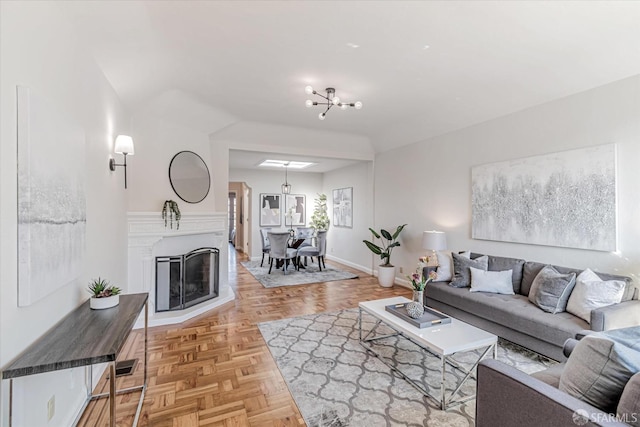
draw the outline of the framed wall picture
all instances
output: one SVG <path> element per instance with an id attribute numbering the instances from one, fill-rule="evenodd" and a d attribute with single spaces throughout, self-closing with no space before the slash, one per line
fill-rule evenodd
<path id="1" fill-rule="evenodd" d="M 268 194 L 262 193 L 260 196 L 260 226 L 264 227 L 281 226 L 281 194 Z"/>
<path id="2" fill-rule="evenodd" d="M 613 252 L 617 250 L 616 144 L 608 144 L 481 165 L 472 167 L 472 238 L 477 239 L 512 242 Z"/>
<path id="3" fill-rule="evenodd" d="M 304 226 L 306 221 L 306 210 L 305 195 L 294 195 L 290 194 L 285 196 L 285 227 L 294 226 Z"/>
<path id="4" fill-rule="evenodd" d="M 333 202 L 333 225 L 337 227 L 342 227 L 353 228 L 353 187 L 348 187 L 346 188 L 336 189 L 332 190 Z"/>

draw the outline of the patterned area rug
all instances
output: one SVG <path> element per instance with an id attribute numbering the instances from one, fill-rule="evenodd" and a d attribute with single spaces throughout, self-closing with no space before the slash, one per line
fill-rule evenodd
<path id="1" fill-rule="evenodd" d="M 440 410 L 432 400 L 425 397 L 360 345 L 357 308 L 333 313 L 324 313 L 261 323 L 258 326 L 308 426 L 370 426 L 474 426 L 475 398 L 445 411 Z M 441 361 L 406 339 L 396 336 L 377 341 L 376 350 L 386 355 L 388 360 L 413 380 L 439 387 Z M 499 340 L 498 359 L 527 373 L 538 371 L 556 363 L 509 342 Z M 471 366 L 480 353 L 469 352 L 453 357 L 462 366 Z M 462 377 L 461 373 L 450 368 L 446 373 L 447 393 L 453 392 L 453 383 Z M 456 397 L 475 394 L 475 379 L 469 378 Z M 369 331 L 376 321 L 366 313 L 363 320 L 363 330 Z M 379 334 L 392 333 L 391 329 L 378 327 Z"/>
<path id="2" fill-rule="evenodd" d="M 265 259 L 264 267 L 260 267 L 260 261 L 250 261 L 241 263 L 265 288 L 269 288 L 333 281 L 352 279 L 359 277 L 355 274 L 347 272 L 331 267 L 323 268 L 320 273 L 317 263 L 308 263 L 305 270 L 296 271 L 294 267 L 289 267 L 285 276 L 282 269 L 275 269 L 275 261 L 271 274 L 268 274 L 269 266 Z"/>

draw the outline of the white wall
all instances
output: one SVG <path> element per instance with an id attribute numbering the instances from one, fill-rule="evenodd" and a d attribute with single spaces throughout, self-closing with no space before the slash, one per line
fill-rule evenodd
<path id="1" fill-rule="evenodd" d="M 373 270 L 372 254 L 366 248 L 362 240 L 371 238 L 371 234 L 367 229 L 374 226 L 373 203 L 373 162 L 362 162 L 343 168 L 325 173 L 323 179 L 323 191 L 327 196 L 328 215 L 331 221 L 327 236 L 327 257 L 368 272 Z M 332 190 L 347 187 L 353 187 L 353 228 L 336 227 L 333 221 L 333 211 Z M 377 256 L 375 261 L 380 261 Z"/>
<path id="2" fill-rule="evenodd" d="M 561 265 L 636 276 L 640 273 L 640 199 L 637 194 L 640 180 L 640 76 L 630 78 L 435 138 L 377 155 L 375 173 L 375 198 L 376 228 L 389 227 L 404 223 L 409 224 L 401 236 L 402 247 L 394 252 L 395 264 L 411 269 L 415 268 L 416 259 L 424 252 L 421 248 L 421 231 L 431 229 L 446 230 L 449 248 L 454 250 L 471 249 L 476 252 L 515 257 Z M 618 151 L 618 179 L 619 253 L 610 253 L 553 247 L 475 240 L 471 239 L 471 166 L 597 145 L 616 142 Z"/>
<path id="3" fill-rule="evenodd" d="M 86 285 L 91 278 L 101 276 L 126 289 L 127 266 L 126 217 L 126 192 L 123 186 L 122 171 L 112 172 L 108 170 L 108 160 L 113 150 L 113 142 L 117 133 L 130 133 L 129 119 L 113 90 L 89 54 L 83 48 L 71 27 L 54 2 L 0 2 L 0 160 L 0 366 L 5 366 L 28 346 L 68 313 L 87 299 Z M 17 233 L 16 102 L 15 91 L 16 85 L 26 86 L 84 130 L 85 136 L 86 193 L 87 215 L 85 267 L 82 275 L 77 282 L 68 285 L 27 307 L 17 308 Z M 14 426 L 68 426 L 84 397 L 83 368 L 17 379 L 14 384 Z M 2 426 L 8 423 L 8 381 L 3 381 L 0 395 Z M 47 423 L 47 400 L 54 395 L 56 399 L 56 415 Z"/>
<path id="4" fill-rule="evenodd" d="M 261 193 L 272 193 L 281 194 L 281 185 L 284 181 L 284 170 L 268 170 L 232 169 L 229 173 L 229 181 L 236 182 L 245 182 L 251 189 L 251 210 L 249 220 L 250 228 L 252 235 L 251 239 L 253 246 L 248 252 L 253 259 L 262 257 L 260 229 L 259 221 L 260 217 L 259 211 L 260 205 L 259 198 Z M 322 174 L 316 173 L 293 172 L 288 171 L 288 181 L 292 186 L 291 194 L 302 194 L 306 196 L 306 218 L 305 225 L 308 226 L 313 210 L 314 200 L 318 193 L 322 192 Z M 284 208 L 281 208 L 281 228 L 285 228 L 284 215 Z M 281 204 L 285 199 L 281 198 Z"/>
<path id="5" fill-rule="evenodd" d="M 133 120 L 133 134 L 136 154 L 128 159 L 128 194 L 129 211 L 134 212 L 156 212 L 160 215 L 165 200 L 173 200 L 177 202 L 181 212 L 215 212 L 215 190 L 212 186 L 207 196 L 202 202 L 193 204 L 185 202 L 179 198 L 173 190 L 169 178 L 168 171 L 171 160 L 179 151 L 191 151 L 203 158 L 211 174 L 212 169 L 209 136 L 201 131 L 194 130 L 158 117 L 146 112 L 137 112 Z M 226 210 L 226 205 L 221 211 Z"/>

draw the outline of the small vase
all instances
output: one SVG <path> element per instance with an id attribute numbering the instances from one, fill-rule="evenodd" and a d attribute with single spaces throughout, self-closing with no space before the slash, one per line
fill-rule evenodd
<path id="1" fill-rule="evenodd" d="M 90 309 L 106 309 L 119 305 L 119 295 L 113 295 L 109 297 L 98 298 L 92 297 L 90 299 Z"/>
<path id="2" fill-rule="evenodd" d="M 413 290 L 413 296 L 412 300 L 419 303 L 424 304 L 424 300 L 423 295 L 424 297 L 424 291 Z"/>

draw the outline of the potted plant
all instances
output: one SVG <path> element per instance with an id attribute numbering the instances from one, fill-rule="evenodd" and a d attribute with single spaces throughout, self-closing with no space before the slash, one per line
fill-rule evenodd
<path id="1" fill-rule="evenodd" d="M 318 194 L 318 198 L 314 199 L 315 205 L 313 215 L 312 214 L 310 225 L 314 228 L 316 232 L 320 230 L 327 230 L 329 226 L 330 222 L 327 212 L 327 196 L 324 194 Z"/>
<path id="2" fill-rule="evenodd" d="M 89 282 L 88 290 L 92 295 L 90 299 L 90 309 L 106 309 L 119 305 L 119 296 L 121 292 L 120 288 L 110 285 L 108 281 L 99 278 Z"/>
<path id="3" fill-rule="evenodd" d="M 385 287 L 389 287 L 393 286 L 395 278 L 395 267 L 390 263 L 390 259 L 393 248 L 401 246 L 397 239 L 401 232 L 407 224 L 398 226 L 393 234 L 384 229 L 381 229 L 380 234 L 371 228 L 368 228 L 375 238 L 380 240 L 381 246 L 367 240 L 363 240 L 366 246 L 375 254 L 380 256 L 383 263 L 379 265 L 378 274 L 378 279 L 381 286 Z"/>
<path id="4" fill-rule="evenodd" d="M 181 213 L 177 203 L 172 200 L 168 200 L 164 202 L 162 213 L 162 217 L 164 221 L 165 229 L 167 226 L 167 220 L 169 220 L 170 228 L 173 228 L 173 222 L 175 221 L 177 225 L 177 229 L 179 229 L 179 224 L 181 217 Z"/>

